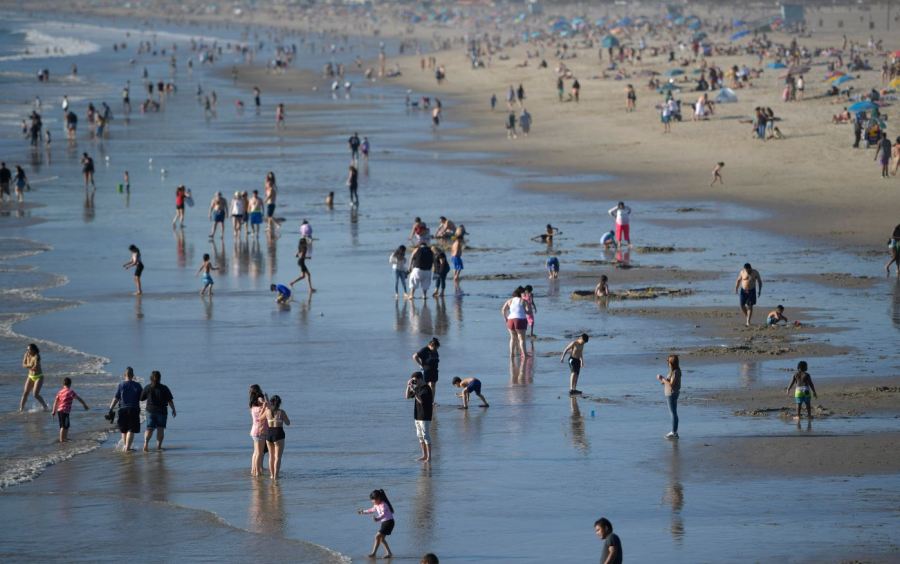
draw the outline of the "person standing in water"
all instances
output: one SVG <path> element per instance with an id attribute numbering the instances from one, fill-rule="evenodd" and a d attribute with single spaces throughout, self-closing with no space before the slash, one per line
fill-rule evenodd
<path id="1" fill-rule="evenodd" d="M 84 152 L 81 160 L 85 189 L 87 189 L 89 183 L 93 189 L 97 189 L 94 182 L 94 176 L 95 168 L 93 159 L 89 156 L 87 152 Z"/>
<path id="2" fill-rule="evenodd" d="M 509 346 L 509 351 L 510 357 L 514 356 L 517 348 L 523 358 L 527 355 L 525 341 L 525 333 L 527 329 L 527 315 L 531 312 L 530 305 L 526 301 L 522 299 L 524 288 L 518 286 L 514 291 L 511 298 L 506 301 L 501 308 L 501 313 L 506 323 L 506 327 L 510 335 Z"/>
<path id="3" fill-rule="evenodd" d="M 583 348 L 585 344 L 590 340 L 588 334 L 582 334 L 576 339 L 569 343 L 561 355 L 560 362 L 564 362 L 568 354 L 568 362 L 570 369 L 570 384 L 569 395 L 582 395 L 581 391 L 577 389 L 577 384 L 581 369 L 584 365 Z"/>
<path id="4" fill-rule="evenodd" d="M 434 406 L 432 388 L 425 383 L 423 374 L 415 371 L 408 382 L 405 397 L 409 399 L 414 399 L 414 417 L 417 436 L 423 455 L 417 460 L 423 462 L 429 462 L 431 457 L 431 443 L 430 428 L 433 417 Z"/>
<path id="5" fill-rule="evenodd" d="M 657 379 L 664 387 L 664 392 L 672 421 L 672 430 L 665 437 L 668 439 L 679 439 L 678 430 L 679 420 L 677 410 L 677 404 L 681 386 L 681 376 L 680 364 L 678 355 L 673 354 L 668 356 L 668 373 L 665 377 L 657 373 Z"/>
<path id="6" fill-rule="evenodd" d="M 172 222 L 173 229 L 179 222 L 180 227 L 184 229 L 184 213 L 187 193 L 184 185 L 180 185 L 176 188 L 175 199 L 176 212 Z"/>
<path id="7" fill-rule="evenodd" d="M 89 407 L 80 396 L 71 389 L 72 381 L 70 377 L 65 377 L 63 381 L 63 386 L 56 395 L 51 411 L 51 416 L 57 416 L 59 425 L 59 442 L 63 443 L 68 441 L 68 433 L 70 426 L 70 415 L 72 404 L 76 398 L 83 406 L 85 410 L 89 410 Z"/>
<path id="8" fill-rule="evenodd" d="M 24 411 L 26 402 L 30 393 L 34 398 L 41 406 L 45 412 L 49 408 L 40 393 L 43 385 L 43 380 L 44 376 L 42 372 L 40 352 L 36 344 L 32 343 L 27 346 L 22 362 L 22 365 L 28 372 L 24 387 L 23 393 L 20 401 L 19 412 Z"/>
<path id="9" fill-rule="evenodd" d="M 202 274 L 202 280 L 203 286 L 200 292 L 201 297 L 208 292 L 211 297 L 212 295 L 214 282 L 210 273 L 211 270 L 218 270 L 217 267 L 211 264 L 210 255 L 206 252 L 203 256 L 203 262 L 197 272 L 198 277 Z"/>
<path id="10" fill-rule="evenodd" d="M 358 172 L 357 167 L 351 164 L 348 169 L 349 171 L 347 182 L 349 189 L 351 205 L 355 207 L 359 202 L 357 190 L 358 190 Z"/>
<path id="11" fill-rule="evenodd" d="M 117 416 L 118 426 L 121 433 L 125 451 L 132 451 L 134 435 L 140 433 L 140 404 L 142 392 L 142 386 L 134 380 L 134 373 L 132 367 L 126 367 L 124 374 L 124 381 L 120 382 L 114 397 L 110 405 L 110 412 L 119 406 Z"/>
<path id="12" fill-rule="evenodd" d="M 797 414 L 794 418 L 799 422 L 801 415 L 802 405 L 806 405 L 807 416 L 808 420 L 812 420 L 811 405 L 811 397 L 817 398 L 817 394 L 811 376 L 807 373 L 808 367 L 806 361 L 800 361 L 789 385 L 786 389 L 786 392 L 789 396 L 793 387 L 794 389 L 794 396 L 797 407 Z"/>
<path id="13" fill-rule="evenodd" d="M 270 171 L 266 176 L 265 185 L 265 193 L 266 219 L 266 228 L 267 232 L 271 232 L 280 227 L 275 219 L 274 212 L 275 214 L 277 195 L 277 185 L 274 172 Z"/>
<path id="14" fill-rule="evenodd" d="M 388 257 L 394 273 L 395 285 L 395 298 L 400 296 L 399 290 L 402 289 L 404 298 L 407 293 L 407 276 L 408 274 L 406 262 L 406 247 L 401 245 Z"/>
<path id="15" fill-rule="evenodd" d="M 761 294 L 763 283 L 759 274 L 749 263 L 745 263 L 736 280 L 735 287 L 735 293 L 739 294 L 739 301 L 742 313 L 745 315 L 745 325 L 749 328 L 751 321 L 754 307 L 757 299 Z"/>
<path id="16" fill-rule="evenodd" d="M 357 163 L 359 159 L 359 148 L 361 143 L 359 138 L 358 133 L 354 132 L 352 136 L 348 140 L 348 144 L 351 154 L 351 163 Z"/>
<path id="17" fill-rule="evenodd" d="M 451 253 L 450 262 L 453 269 L 453 279 L 454 283 L 458 283 L 462 271 L 464 267 L 462 256 L 465 243 L 463 232 L 458 232 L 453 241 L 451 248 Z"/>
<path id="18" fill-rule="evenodd" d="M 630 220 L 631 208 L 620 201 L 616 206 L 607 211 L 615 220 L 616 242 L 620 246 L 624 243 L 630 245 Z"/>
<path id="19" fill-rule="evenodd" d="M 257 476 L 262 475 L 268 429 L 267 420 L 265 416 L 268 406 L 268 402 L 266 396 L 261 389 L 259 385 L 255 384 L 250 386 L 249 395 L 249 407 L 252 424 L 250 434 L 254 447 L 251 459 L 251 476 Z"/>
<path id="20" fill-rule="evenodd" d="M 217 192 L 211 201 L 208 214 L 209 219 L 213 222 L 213 227 L 209 237 L 210 239 L 214 238 L 218 227 L 221 227 L 220 238 L 224 238 L 225 229 L 224 224 L 227 213 L 228 203 L 221 192 Z"/>
<path id="21" fill-rule="evenodd" d="M 375 559 L 379 546 L 383 544 L 385 549 L 385 558 L 389 559 L 393 556 L 386 537 L 392 533 L 395 525 L 394 514 L 394 510 L 383 489 L 372 491 L 369 497 L 372 502 L 372 507 L 369 509 L 359 509 L 356 513 L 363 515 L 374 514 L 374 518 L 375 522 L 380 523 L 379 530 L 375 536 L 375 541 L 371 552 L 367 557 Z"/>
<path id="22" fill-rule="evenodd" d="M 157 451 L 163 451 L 162 444 L 165 437 L 165 431 L 167 423 L 168 408 L 171 408 L 172 416 L 176 418 L 176 412 L 173 395 L 168 387 L 160 383 L 162 374 L 158 371 L 152 371 L 150 377 L 150 384 L 141 391 L 140 400 L 146 402 L 146 429 L 144 437 L 143 452 L 149 452 L 149 443 L 155 430 L 157 437 Z"/>
<path id="23" fill-rule="evenodd" d="M 440 360 L 438 350 L 440 346 L 440 341 L 436 338 L 432 338 L 425 347 L 422 348 L 412 356 L 413 360 L 421 367 L 424 381 L 431 389 L 432 393 L 432 402 L 436 396 L 436 384 L 439 378 L 439 364 Z"/>
<path id="24" fill-rule="evenodd" d="M 141 254 L 139 248 L 132 244 L 128 247 L 131 254 L 131 260 L 122 266 L 126 269 L 135 268 L 134 275 L 134 280 L 136 288 L 135 295 L 142 295 L 142 290 L 141 277 L 144 269 L 144 265 L 142 261 Z"/>
<path id="25" fill-rule="evenodd" d="M 24 203 L 24 192 L 30 188 L 25 171 L 20 165 L 16 165 L 16 172 L 14 181 L 15 183 L 15 193 L 17 201 L 20 203 Z"/>
<path id="26" fill-rule="evenodd" d="M 252 195 L 248 202 L 248 210 L 250 224 L 250 228 L 255 237 L 259 235 L 259 230 L 263 220 L 263 202 L 261 198 L 259 198 L 258 190 L 253 190 Z"/>
<path id="27" fill-rule="evenodd" d="M 281 407 L 282 400 L 279 395 L 275 395 L 270 398 L 264 414 L 267 423 L 266 442 L 269 454 L 269 462 L 270 478 L 274 480 L 279 477 L 282 456 L 284 451 L 285 436 L 284 425 L 290 425 L 291 423 L 287 413 Z"/>

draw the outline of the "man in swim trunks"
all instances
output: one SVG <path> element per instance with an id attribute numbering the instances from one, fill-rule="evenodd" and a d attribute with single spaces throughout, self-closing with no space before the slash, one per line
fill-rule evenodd
<path id="1" fill-rule="evenodd" d="M 208 238 L 214 238 L 217 229 L 221 224 L 221 228 L 220 238 L 224 238 L 224 231 L 225 233 L 224 222 L 227 214 L 228 202 L 223 196 L 221 192 L 217 192 L 211 201 L 208 215 L 209 219 L 213 221 L 213 228 Z"/>
<path id="2" fill-rule="evenodd" d="M 463 235 L 460 235 L 455 238 L 451 247 L 451 253 L 450 262 L 454 272 L 453 278 L 454 282 L 458 282 L 461 272 L 464 268 L 462 256 L 463 248 L 465 243 Z"/>
<path id="3" fill-rule="evenodd" d="M 270 291 L 277 293 L 276 303 L 280 304 L 284 304 L 290 301 L 292 292 L 288 287 L 281 284 L 270 284 Z"/>
<path id="4" fill-rule="evenodd" d="M 456 395 L 464 400 L 463 409 L 467 409 L 469 404 L 469 397 L 471 393 L 475 393 L 479 398 L 482 401 L 483 407 L 489 407 L 489 404 L 481 393 L 481 381 L 476 378 L 470 378 L 462 379 L 459 377 L 453 377 L 452 384 L 454 387 L 463 388 L 463 391 Z"/>
<path id="5" fill-rule="evenodd" d="M 567 354 L 569 355 L 568 363 L 570 368 L 570 386 L 569 395 L 579 395 L 583 393 L 576 388 L 578 379 L 580 374 L 580 370 L 583 366 L 583 347 L 589 340 L 588 334 L 582 334 L 576 339 L 569 343 L 563 352 L 559 362 L 564 362 Z"/>
<path id="6" fill-rule="evenodd" d="M 746 318 L 746 327 L 750 326 L 753 311 L 753 307 L 756 303 L 757 297 L 761 295 L 763 283 L 759 274 L 756 270 L 751 267 L 750 263 L 746 263 L 737 278 L 735 286 L 735 293 L 739 293 L 739 298 L 741 310 Z"/>

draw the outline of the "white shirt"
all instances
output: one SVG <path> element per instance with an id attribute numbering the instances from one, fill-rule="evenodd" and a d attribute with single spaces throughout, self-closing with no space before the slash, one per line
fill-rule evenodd
<path id="1" fill-rule="evenodd" d="M 612 208 L 608 212 L 610 216 L 614 217 L 617 225 L 629 225 L 629 221 L 631 210 L 631 208 L 627 206 L 620 208 L 617 206 Z"/>

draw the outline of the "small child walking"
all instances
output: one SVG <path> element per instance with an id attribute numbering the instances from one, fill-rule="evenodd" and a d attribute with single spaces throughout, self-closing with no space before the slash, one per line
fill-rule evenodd
<path id="1" fill-rule="evenodd" d="M 68 376 L 63 379 L 63 386 L 57 394 L 54 400 L 50 416 L 57 415 L 59 424 L 59 442 L 64 444 L 68 439 L 68 431 L 70 427 L 70 413 L 73 401 L 77 399 L 83 406 L 86 411 L 89 407 L 80 396 L 71 389 L 72 381 Z"/>
<path id="2" fill-rule="evenodd" d="M 374 558 L 380 545 L 383 544 L 386 552 L 384 558 L 390 558 L 393 556 L 387 541 L 386 537 L 392 533 L 395 524 L 393 512 L 394 510 L 383 489 L 379 489 L 371 492 L 369 497 L 372 502 L 372 507 L 368 509 L 359 509 L 357 514 L 374 514 L 374 521 L 380 523 L 379 531 L 375 534 L 375 541 L 371 553 L 367 556 Z"/>
<path id="3" fill-rule="evenodd" d="M 530 285 L 525 286 L 525 291 L 522 295 L 522 300 L 528 303 L 531 307 L 529 313 L 526 309 L 526 318 L 528 326 L 530 330 L 530 337 L 535 338 L 534 325 L 535 320 L 534 315 L 536 312 L 536 306 L 533 294 L 533 287 Z"/>
<path id="4" fill-rule="evenodd" d="M 212 295 L 214 282 L 210 273 L 211 270 L 218 270 L 216 266 L 212 265 L 209 254 L 203 254 L 203 262 L 197 272 L 198 277 L 202 272 L 202 280 L 203 286 L 200 292 L 201 297 L 208 292 L 211 297 Z"/>
<path id="5" fill-rule="evenodd" d="M 725 162 L 718 162 L 712 172 L 713 177 L 709 187 L 712 187 L 717 182 L 724 185 L 724 181 L 721 172 L 722 168 L 725 166 Z"/>
<path id="6" fill-rule="evenodd" d="M 476 378 L 467 378 L 463 379 L 459 377 L 454 377 L 452 380 L 452 386 L 459 388 L 463 388 L 463 391 L 456 395 L 462 398 L 464 403 L 463 409 L 468 409 L 469 401 L 469 397 L 471 393 L 475 393 L 481 401 L 484 407 L 489 407 L 489 404 L 481 393 L 481 381 Z"/>
<path id="7" fill-rule="evenodd" d="M 560 358 L 560 362 L 564 362 L 567 355 L 569 356 L 568 360 L 568 364 L 570 368 L 570 384 L 569 395 L 582 395 L 581 391 L 577 389 L 577 384 L 581 369 L 583 366 L 583 347 L 589 340 L 588 334 L 581 334 L 580 336 L 568 344 Z"/>
<path id="8" fill-rule="evenodd" d="M 806 405 L 807 416 L 810 420 L 813 418 L 811 412 L 811 396 L 817 398 L 817 394 L 811 377 L 807 372 L 808 366 L 805 361 L 800 361 L 789 385 L 785 391 L 789 394 L 794 387 L 794 396 L 797 407 L 797 414 L 795 418 L 798 422 L 801 417 L 801 410 L 803 405 Z"/>

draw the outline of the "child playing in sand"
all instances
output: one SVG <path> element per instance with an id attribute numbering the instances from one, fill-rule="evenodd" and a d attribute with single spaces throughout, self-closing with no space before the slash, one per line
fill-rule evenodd
<path id="1" fill-rule="evenodd" d="M 602 274 L 600 280 L 596 286 L 594 291 L 595 297 L 599 298 L 608 297 L 611 295 L 610 291 L 608 287 L 608 277 Z"/>
<path id="2" fill-rule="evenodd" d="M 600 241 L 604 248 L 605 249 L 613 248 L 617 248 L 617 244 L 615 238 L 615 233 L 613 229 L 603 234 Z"/>
<path id="3" fill-rule="evenodd" d="M 807 415 L 808 419 L 812 419 L 811 408 L 811 396 L 817 398 L 817 394 L 811 377 L 807 372 L 808 366 L 805 361 L 800 361 L 789 385 L 786 389 L 786 393 L 790 394 L 792 388 L 795 388 L 794 392 L 794 396 L 797 407 L 797 414 L 794 419 L 800 421 L 802 405 L 806 404 Z"/>
<path id="4" fill-rule="evenodd" d="M 570 386 L 569 395 L 579 395 L 583 393 L 576 388 L 578 379 L 580 374 L 580 370 L 583 366 L 583 347 L 589 340 L 588 334 L 583 334 L 568 344 L 564 350 L 559 362 L 564 362 L 567 354 L 569 355 L 568 363 L 570 368 Z"/>
<path id="5" fill-rule="evenodd" d="M 766 321 L 766 326 L 769 327 L 776 326 L 778 323 L 783 322 L 787 324 L 789 320 L 784 314 L 784 305 L 778 305 L 774 310 L 768 313 Z"/>
<path id="6" fill-rule="evenodd" d="M 380 527 L 375 536 L 375 542 L 372 550 L 368 557 L 375 558 L 379 546 L 383 544 L 385 548 L 385 558 L 392 558 L 392 553 L 386 539 L 393 531 L 395 523 L 393 513 L 394 510 L 383 489 L 379 489 L 371 492 L 369 497 L 372 502 L 372 508 L 364 510 L 359 508 L 358 514 L 374 514 L 374 520 L 380 523 Z"/>
<path id="7" fill-rule="evenodd" d="M 212 287 L 214 282 L 210 274 L 210 270 L 219 270 L 214 266 L 211 263 L 209 254 L 203 254 L 203 262 L 197 272 L 197 276 L 202 275 L 202 280 L 203 286 L 200 292 L 201 297 L 208 292 L 211 296 L 213 293 Z"/>
<path id="8" fill-rule="evenodd" d="M 54 400 L 50 416 L 57 415 L 59 424 L 59 442 L 64 444 L 68 439 L 68 432 L 70 425 L 70 413 L 73 402 L 76 398 L 82 405 L 86 411 L 89 407 L 80 396 L 71 389 L 72 381 L 68 376 L 63 379 L 63 386 L 57 394 Z"/>
<path id="9" fill-rule="evenodd" d="M 270 291 L 277 293 L 276 303 L 280 304 L 284 304 L 290 301 L 292 292 L 289 288 L 281 284 L 270 284 Z"/>
<path id="10" fill-rule="evenodd" d="M 558 258 L 554 256 L 547 258 L 546 265 L 549 279 L 558 279 L 559 269 L 560 271 L 560 264 Z"/>
<path id="11" fill-rule="evenodd" d="M 718 162 L 714 169 L 713 168 L 712 174 L 713 178 L 710 184 L 711 188 L 717 181 L 724 186 L 724 182 L 721 173 L 722 168 L 725 166 L 725 162 Z"/>
<path id="12" fill-rule="evenodd" d="M 469 404 L 469 397 L 471 393 L 475 393 L 482 402 L 484 408 L 488 408 L 489 404 L 481 393 L 481 381 L 476 378 L 468 378 L 462 379 L 459 377 L 454 377 L 451 384 L 455 387 L 464 389 L 463 391 L 456 395 L 464 400 L 463 409 L 467 409 Z"/>

